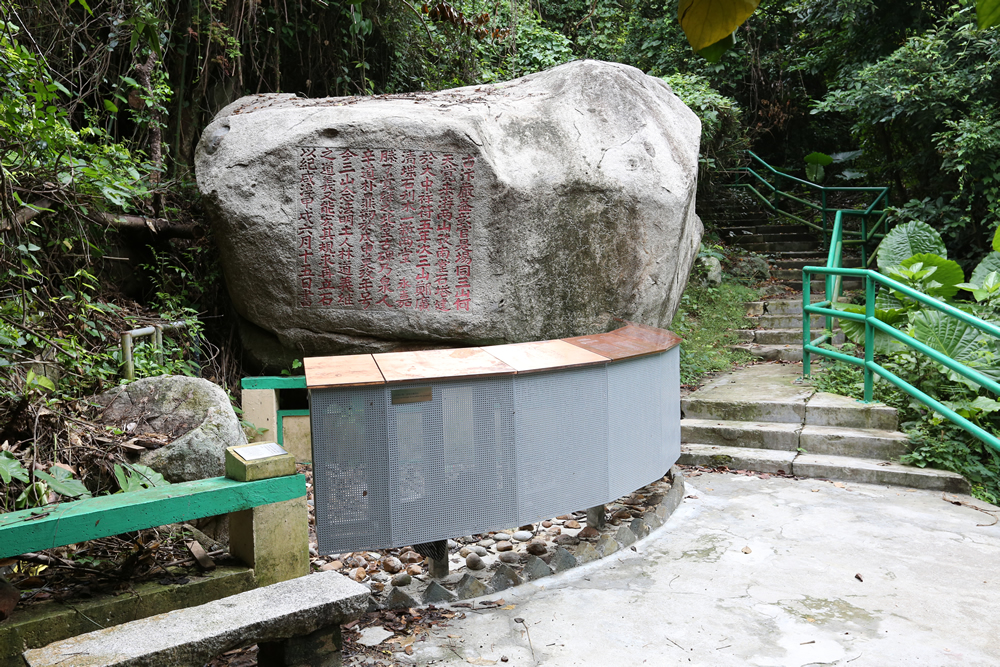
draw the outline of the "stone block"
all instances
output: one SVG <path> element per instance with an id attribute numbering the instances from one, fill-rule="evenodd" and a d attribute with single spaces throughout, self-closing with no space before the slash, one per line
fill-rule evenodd
<path id="1" fill-rule="evenodd" d="M 243 419 L 263 432 L 255 434 L 251 439 L 252 442 L 265 442 L 274 441 L 277 437 L 277 420 L 278 400 L 277 391 L 273 389 L 242 389 L 242 401 Z"/>
<path id="2" fill-rule="evenodd" d="M 226 477 L 242 482 L 292 475 L 296 473 L 295 457 L 288 453 L 256 459 L 247 460 L 241 455 L 240 451 L 250 447 L 256 447 L 268 444 L 273 444 L 277 447 L 276 443 L 255 443 L 251 445 L 244 445 L 227 448 L 225 454 L 225 463 Z"/>
<path id="3" fill-rule="evenodd" d="M 260 642 L 257 660 L 258 667 L 342 667 L 342 633 L 339 625 L 328 626 L 301 637 L 294 637 L 278 642 Z"/>
<path id="4" fill-rule="evenodd" d="M 253 568 L 258 586 L 264 586 L 309 574 L 308 514 L 305 496 L 229 514 L 230 553 L 240 559 Z"/>

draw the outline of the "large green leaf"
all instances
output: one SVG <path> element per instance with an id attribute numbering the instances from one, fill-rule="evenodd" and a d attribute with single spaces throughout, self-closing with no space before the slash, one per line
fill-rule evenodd
<path id="1" fill-rule="evenodd" d="M 887 288 L 883 286 L 877 293 L 875 303 L 875 307 L 877 311 L 901 311 L 905 309 L 905 305 Z"/>
<path id="2" fill-rule="evenodd" d="M 919 221 L 911 221 L 896 226 L 887 234 L 880 244 L 877 251 L 877 262 L 880 271 L 884 273 L 891 267 L 898 265 L 915 254 L 926 253 L 936 254 L 943 258 L 947 258 L 947 252 L 944 244 L 940 236 L 931 226 Z"/>
<path id="3" fill-rule="evenodd" d="M 957 285 L 964 282 L 965 278 L 963 271 L 958 263 L 930 253 L 919 253 L 900 263 L 903 268 L 910 268 L 919 263 L 923 265 L 923 270 L 934 266 L 935 270 L 929 279 L 941 285 L 927 288 L 928 295 L 947 299 L 953 297 L 959 291 Z"/>
<path id="4" fill-rule="evenodd" d="M 91 494 L 81 481 L 73 479 L 71 473 L 63 468 L 56 466 L 51 466 L 49 473 L 37 470 L 35 472 L 36 477 L 47 483 L 50 488 L 57 494 L 71 498 L 83 497 L 90 498 Z"/>
<path id="5" fill-rule="evenodd" d="M 823 166 L 828 166 L 834 162 L 834 158 L 826 154 L 819 152 L 814 152 L 805 156 L 804 160 L 807 164 Z"/>
<path id="6" fill-rule="evenodd" d="M 995 340 L 987 336 L 973 326 L 935 310 L 925 310 L 914 314 L 911 319 L 913 334 L 916 339 L 948 357 L 980 372 L 993 380 L 1000 380 L 1000 347 Z M 942 371 L 952 379 L 975 387 L 975 384 L 954 372 L 942 367 Z"/>
<path id="7" fill-rule="evenodd" d="M 719 61 L 724 53 L 735 45 L 735 33 L 731 33 L 721 40 L 697 52 L 701 56 L 711 63 L 715 63 Z"/>
<path id="8" fill-rule="evenodd" d="M 969 282 L 981 287 L 987 275 L 991 272 L 996 271 L 1000 272 L 1000 252 L 994 251 L 987 255 L 974 270 Z"/>
<path id="9" fill-rule="evenodd" d="M 888 354 L 903 350 L 905 346 L 888 334 L 876 329 L 874 333 L 874 354 Z M 840 319 L 839 324 L 846 337 L 854 343 L 863 347 L 865 343 L 865 323 L 844 319 Z M 880 310 L 876 308 L 875 314 L 876 318 L 894 327 L 905 319 L 905 313 L 900 310 Z M 838 306 L 838 310 L 865 315 L 865 305 L 847 304 Z"/>
<path id="10" fill-rule="evenodd" d="M 678 7 L 678 20 L 693 50 L 698 52 L 721 41 L 734 32 L 757 8 L 760 0 L 680 0 Z"/>
<path id="11" fill-rule="evenodd" d="M 26 483 L 29 482 L 29 477 L 25 469 L 17 458 L 8 451 L 0 452 L 0 479 L 5 484 L 9 484 L 12 478 Z"/>
<path id="12" fill-rule="evenodd" d="M 979 29 L 985 29 L 1000 24 L 1000 0 L 977 0 L 976 8 L 977 12 L 977 21 Z"/>

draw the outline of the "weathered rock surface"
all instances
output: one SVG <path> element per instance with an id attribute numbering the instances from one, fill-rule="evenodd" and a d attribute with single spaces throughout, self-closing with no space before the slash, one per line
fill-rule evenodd
<path id="1" fill-rule="evenodd" d="M 115 426 L 135 436 L 146 434 L 163 434 L 173 439 L 169 444 L 143 454 L 139 461 L 161 473 L 171 483 L 224 475 L 224 452 L 227 447 L 247 443 L 246 438 L 226 393 L 218 386 L 207 380 L 182 376 L 158 376 L 141 379 L 96 396 L 98 421 Z"/>
<path id="2" fill-rule="evenodd" d="M 611 330 L 615 316 L 664 327 L 673 316 L 697 250 L 703 226 L 694 211 L 700 123 L 662 81 L 630 67 L 596 61 L 578 61 L 503 84 L 426 93 L 360 98 L 300 99 L 288 94 L 244 97 L 222 111 L 203 133 L 196 158 L 198 183 L 212 213 L 228 288 L 239 313 L 285 348 L 309 355 L 551 339 Z"/>

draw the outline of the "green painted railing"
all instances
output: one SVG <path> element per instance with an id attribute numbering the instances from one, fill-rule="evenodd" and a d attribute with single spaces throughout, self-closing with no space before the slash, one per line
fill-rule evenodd
<path id="1" fill-rule="evenodd" d="M 1000 396 L 1000 384 L 979 372 L 962 364 L 878 319 L 875 314 L 876 284 L 896 290 L 917 301 L 977 328 L 986 333 L 1000 339 L 1000 327 L 980 319 L 954 307 L 904 285 L 873 270 L 840 267 L 840 257 L 843 211 L 838 211 L 835 216 L 828 265 L 824 267 L 804 267 L 803 272 L 803 375 L 809 377 L 811 370 L 810 354 L 817 354 L 862 367 L 864 375 L 864 402 L 873 402 L 874 374 L 880 376 L 959 426 L 1000 453 L 1000 440 L 953 410 L 878 364 L 874 359 L 874 337 L 876 329 L 996 394 Z M 832 336 L 832 322 L 833 318 L 842 318 L 865 324 L 864 359 L 858 358 L 835 350 L 819 347 Z M 842 276 L 863 278 L 866 298 L 864 315 L 835 309 L 840 290 L 839 283 Z M 814 274 L 826 276 L 826 300 L 815 303 L 811 303 L 810 282 Z M 826 329 L 820 337 L 810 341 L 812 315 L 826 316 Z"/>
<path id="2" fill-rule="evenodd" d="M 888 187 L 829 187 L 810 182 L 779 171 L 749 150 L 752 165 L 737 169 L 737 182 L 726 187 L 746 189 L 772 212 L 794 222 L 805 225 L 822 233 L 824 240 L 833 249 L 832 230 L 828 225 L 836 213 L 860 217 L 860 230 L 841 230 L 841 245 L 860 247 L 862 266 L 867 268 L 874 260 L 874 248 L 885 234 L 887 215 L 883 208 L 888 201 Z M 873 199 L 867 207 L 857 210 L 834 209 L 828 206 L 833 195 L 844 192 L 865 193 L 873 195 Z M 796 214 L 781 207 L 782 202 L 795 202 L 816 213 L 820 224 Z M 795 187 L 803 188 L 817 198 L 818 202 L 809 200 L 788 191 Z M 749 176 L 750 182 L 740 182 L 743 175 Z M 780 187 L 771 182 L 787 183 L 790 185 Z"/>

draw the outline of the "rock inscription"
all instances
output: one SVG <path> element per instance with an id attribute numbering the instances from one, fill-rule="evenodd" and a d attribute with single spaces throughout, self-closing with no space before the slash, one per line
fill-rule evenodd
<path id="1" fill-rule="evenodd" d="M 298 150 L 297 295 L 298 307 L 358 310 L 393 309 L 455 313 L 470 313 L 473 301 L 473 214 L 477 160 L 473 154 L 411 149 L 299 146 Z"/>

